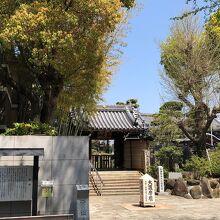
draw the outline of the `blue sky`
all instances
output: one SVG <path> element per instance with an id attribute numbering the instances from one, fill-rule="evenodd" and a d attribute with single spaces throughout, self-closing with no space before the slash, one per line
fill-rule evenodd
<path id="1" fill-rule="evenodd" d="M 124 50 L 124 54 L 122 58 L 122 63 L 114 76 L 111 84 L 103 96 L 104 100 L 104 104 L 114 104 L 118 101 L 125 101 L 131 98 L 137 98 L 139 102 L 141 112 L 150 113 L 158 112 L 160 106 L 163 102 L 161 98 L 162 90 L 159 77 L 159 70 L 163 68 L 159 65 L 160 59 L 160 54 L 159 43 L 165 39 L 166 39 L 169 33 L 170 26 L 172 22 L 170 18 L 178 15 L 186 9 L 185 0 L 138 0 L 138 2 L 142 4 L 143 8 L 140 12 L 130 20 L 131 30 L 125 40 L 127 42 L 127 46 Z"/>

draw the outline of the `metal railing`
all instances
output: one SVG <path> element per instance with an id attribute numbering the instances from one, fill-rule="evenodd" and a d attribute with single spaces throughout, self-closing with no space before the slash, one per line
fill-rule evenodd
<path id="1" fill-rule="evenodd" d="M 95 190 L 96 194 L 100 196 L 102 195 L 102 188 L 104 185 L 104 183 L 102 179 L 101 178 L 101 177 L 96 169 L 92 163 L 90 161 L 89 165 L 90 165 L 89 175 L 90 181 L 92 185 L 94 190 Z"/>

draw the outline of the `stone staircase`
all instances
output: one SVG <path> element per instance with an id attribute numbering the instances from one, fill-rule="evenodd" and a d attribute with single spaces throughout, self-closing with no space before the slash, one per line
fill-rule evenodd
<path id="1" fill-rule="evenodd" d="M 138 171 L 99 171 L 98 173 L 102 180 L 104 185 L 102 186 L 102 190 L 100 190 L 100 181 L 96 180 L 95 182 L 93 178 L 91 178 L 91 175 L 93 175 L 93 171 L 90 175 L 90 196 L 104 195 L 138 195 L 139 193 L 139 178 L 143 175 Z"/>

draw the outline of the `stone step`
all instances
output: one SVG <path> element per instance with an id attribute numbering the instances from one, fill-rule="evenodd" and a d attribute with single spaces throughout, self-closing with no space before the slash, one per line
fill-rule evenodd
<path id="1" fill-rule="evenodd" d="M 139 181 L 137 182 L 128 182 L 124 181 L 126 182 L 106 182 L 105 181 L 104 186 L 135 186 L 139 185 Z"/>
<path id="2" fill-rule="evenodd" d="M 102 196 L 109 196 L 113 195 L 111 196 L 116 195 L 139 195 L 139 191 L 137 192 L 125 192 L 127 193 L 123 192 L 102 192 Z M 89 193 L 89 196 L 97 196 L 97 194 L 95 193 Z"/>
<path id="3" fill-rule="evenodd" d="M 141 177 L 141 175 L 131 175 L 127 174 L 129 175 L 99 175 L 104 178 L 115 177 Z"/>
<path id="4" fill-rule="evenodd" d="M 139 193 L 139 180 L 142 175 L 137 171 L 100 171 L 99 174 L 101 178 L 104 183 L 104 186 L 102 186 L 102 195 L 138 195 Z M 89 195 L 93 196 L 97 195 L 95 190 L 93 188 L 92 184 L 90 184 L 90 191 Z"/>

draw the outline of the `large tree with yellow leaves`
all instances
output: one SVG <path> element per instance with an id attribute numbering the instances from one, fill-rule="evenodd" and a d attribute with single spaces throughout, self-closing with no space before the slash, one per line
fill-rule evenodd
<path id="1" fill-rule="evenodd" d="M 106 0 L 56 0 L 50 1 L 46 0 L 32 1 L 22 0 L 18 1 L 12 0 L 4 0 L 0 2 L 0 33 L 1 53 L 2 57 L 1 63 L 8 68 L 1 68 L 0 84 L 11 89 L 12 93 L 16 94 L 16 98 L 19 105 L 19 116 L 18 121 L 22 121 L 33 120 L 37 115 L 41 122 L 50 122 L 55 109 L 59 106 L 68 110 L 73 105 L 91 105 L 95 103 L 108 83 L 112 72 L 112 68 L 117 62 L 117 54 L 113 52 L 118 50 L 118 30 L 126 15 L 127 9 L 134 6 L 134 0 L 114 0 L 110 1 Z"/>

